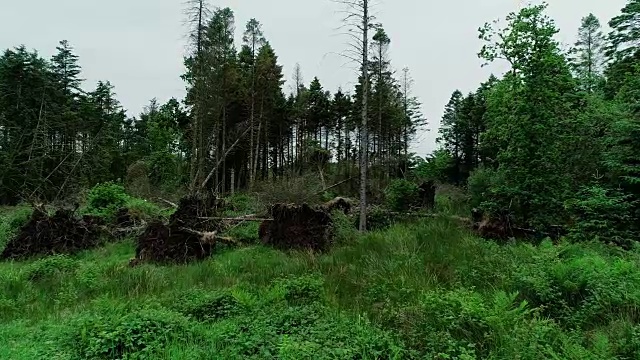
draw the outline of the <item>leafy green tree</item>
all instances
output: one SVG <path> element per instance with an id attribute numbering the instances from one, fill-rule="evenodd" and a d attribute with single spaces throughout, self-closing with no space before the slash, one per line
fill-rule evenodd
<path id="1" fill-rule="evenodd" d="M 525 7 L 517 13 L 511 13 L 507 18 L 507 27 L 497 30 L 489 24 L 480 29 L 480 35 L 487 43 L 482 49 L 479 56 L 489 62 L 500 58 L 509 62 L 512 70 L 492 92 L 488 101 L 488 114 L 486 138 L 496 145 L 495 176 L 500 180 L 491 188 L 492 199 L 485 199 L 492 202 L 492 211 L 509 214 L 516 223 L 526 226 L 545 227 L 559 221 L 563 215 L 563 201 L 570 196 L 573 184 L 571 174 L 567 172 L 566 156 L 562 145 L 567 129 L 567 121 L 574 115 L 570 106 L 575 87 L 566 59 L 562 55 L 554 36 L 558 31 L 553 22 L 544 13 L 547 4 Z"/>

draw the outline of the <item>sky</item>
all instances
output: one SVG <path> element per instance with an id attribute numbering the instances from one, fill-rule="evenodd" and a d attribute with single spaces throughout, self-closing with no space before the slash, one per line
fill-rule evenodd
<path id="1" fill-rule="evenodd" d="M 138 115 L 153 97 L 163 102 L 173 97 L 182 99 L 186 87 L 180 78 L 187 41 L 183 0 L 2 0 L 0 7 L 0 48 L 5 49 L 23 44 L 49 58 L 60 40 L 67 39 L 80 57 L 86 89 L 92 89 L 98 80 L 109 80 L 114 86 L 118 99 L 131 116 Z M 527 2 L 517 0 L 372 0 L 377 22 L 382 23 L 391 39 L 390 58 L 395 69 L 409 68 L 414 82 L 413 93 L 423 104 L 422 109 L 429 122 L 428 127 L 419 133 L 412 150 L 423 157 L 437 148 L 436 140 L 443 109 L 454 90 L 472 91 L 492 73 L 499 75 L 505 71 L 504 63 L 481 68 L 482 61 L 476 56 L 482 45 L 476 30 L 486 22 L 501 19 Z M 295 64 L 300 63 L 307 84 L 316 75 L 326 89 L 352 91 L 356 77 L 355 66 L 340 55 L 348 46 L 340 28 L 343 7 L 330 0 L 209 0 L 212 6 L 231 8 L 235 12 L 237 45 L 241 43 L 242 33 L 248 20 L 255 18 L 262 23 L 265 35 L 274 48 L 284 71 L 286 80 L 290 81 Z M 626 0 L 549 0 L 548 14 L 561 30 L 557 39 L 567 46 L 573 43 L 582 17 L 594 12 L 604 25 L 625 6 Z M 288 83 L 284 91 L 289 92 L 290 88 Z"/>

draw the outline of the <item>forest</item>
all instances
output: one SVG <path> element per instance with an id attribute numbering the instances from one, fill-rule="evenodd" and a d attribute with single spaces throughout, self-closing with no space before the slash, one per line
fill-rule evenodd
<path id="1" fill-rule="evenodd" d="M 576 36 L 573 45 L 558 42 L 559 29 L 548 13 L 548 3 L 528 5 L 478 26 L 478 57 L 485 64 L 506 64 L 508 71 L 490 76 L 470 92 L 452 89 L 438 131 L 437 150 L 427 155 L 411 151 L 427 125 L 414 85 L 409 69 L 393 62 L 390 46 L 394 38 L 375 17 L 375 4 L 367 0 L 333 0 L 350 42 L 341 55 L 355 66 L 353 88 L 328 90 L 317 76 L 306 81 L 300 64 L 295 66 L 289 89 L 275 49 L 257 18 L 237 27 L 233 9 L 213 6 L 205 0 L 190 0 L 184 5 L 189 30 L 182 74 L 187 96 L 162 103 L 153 97 L 140 115 L 129 115 L 117 99 L 115 86 L 106 80 L 87 90 L 80 59 L 70 42 L 61 40 L 50 60 L 24 45 L 6 49 L 0 57 L 0 339 L 1 359 L 621 359 L 640 359 L 640 68 L 640 0 L 629 0 L 613 19 L 600 19 L 586 9 L 579 29 L 562 29 Z"/>

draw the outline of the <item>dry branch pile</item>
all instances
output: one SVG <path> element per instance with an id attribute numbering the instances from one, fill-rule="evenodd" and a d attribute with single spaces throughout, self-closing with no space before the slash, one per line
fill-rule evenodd
<path id="1" fill-rule="evenodd" d="M 58 209 L 52 217 L 43 208 L 35 207 L 29 222 L 22 227 L 17 235 L 8 243 L 0 256 L 0 259 L 22 259 L 38 255 L 71 254 L 84 250 L 96 247 L 100 243 L 103 221 L 97 217 L 87 216 L 80 218 L 76 216 L 74 210 L 64 209 Z"/>
<path id="2" fill-rule="evenodd" d="M 261 225 L 259 231 L 259 235 L 263 244 L 279 249 L 285 250 L 294 249 L 309 249 L 318 251 L 322 251 L 328 249 L 331 243 L 331 226 L 332 222 L 331 217 L 326 208 L 322 207 L 313 208 L 306 204 L 300 205 L 278 204 L 271 207 L 270 212 L 273 220 L 264 221 Z"/>
<path id="3" fill-rule="evenodd" d="M 135 262 L 172 263 L 185 263 L 196 260 L 201 260 L 210 256 L 215 246 L 216 240 L 227 240 L 216 235 L 221 229 L 221 222 L 211 218 L 216 215 L 219 203 L 216 197 L 193 195 L 182 198 L 176 211 L 171 217 L 168 226 L 161 222 L 154 222 L 148 225 L 144 233 L 138 237 Z"/>

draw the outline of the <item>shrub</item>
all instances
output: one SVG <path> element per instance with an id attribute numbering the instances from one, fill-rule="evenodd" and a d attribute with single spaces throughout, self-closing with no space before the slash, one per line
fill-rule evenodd
<path id="1" fill-rule="evenodd" d="M 259 230 L 260 222 L 252 221 L 240 224 L 226 231 L 226 235 L 236 240 L 246 244 L 253 244 L 259 242 Z"/>
<path id="2" fill-rule="evenodd" d="M 242 316 L 219 331 L 219 336 L 216 341 L 224 346 L 218 353 L 221 358 L 263 358 L 292 359 L 397 359 L 401 358 L 401 349 L 388 333 L 376 328 L 363 318 L 355 318 L 332 312 L 318 304 L 303 306 L 271 306 L 259 309 L 254 313 Z"/>
<path id="3" fill-rule="evenodd" d="M 320 277 L 312 275 L 306 275 L 301 277 L 294 277 L 281 279 L 275 283 L 282 291 L 284 295 L 284 299 L 291 305 L 309 304 L 312 303 L 321 302 L 324 298 L 324 280 Z"/>
<path id="4" fill-rule="evenodd" d="M 183 340 L 189 336 L 189 328 L 184 317 L 172 312 L 161 309 L 145 309 L 123 314 L 114 314 L 110 316 L 105 316 L 93 314 L 84 318 L 79 319 L 74 326 L 68 346 L 72 348 L 77 357 L 83 359 L 154 359 L 153 353 L 161 349 L 169 342 Z"/>
<path id="5" fill-rule="evenodd" d="M 40 259 L 26 266 L 24 270 L 24 274 L 27 279 L 33 281 L 48 278 L 54 275 L 66 273 L 74 270 L 78 268 L 78 262 L 66 255 L 55 255 Z"/>
<path id="6" fill-rule="evenodd" d="M 320 194 L 323 188 L 320 178 L 317 174 L 306 174 L 306 175 L 280 179 L 273 182 L 264 182 L 256 185 L 256 191 L 261 202 L 266 205 L 281 203 L 298 203 L 302 201 L 313 204 L 320 203 L 322 199 Z"/>
<path id="7" fill-rule="evenodd" d="M 375 206 L 375 205 L 368 208 L 367 213 L 367 230 L 375 231 L 376 230 L 383 230 L 388 228 L 400 220 L 400 216 L 395 214 L 391 214 L 388 210 L 380 206 Z M 358 228 L 359 222 L 359 217 L 357 213 L 354 221 L 356 228 Z"/>
<path id="8" fill-rule="evenodd" d="M 488 168 L 481 167 L 472 172 L 467 182 L 468 190 L 470 197 L 470 206 L 476 208 L 480 208 L 486 200 L 491 197 L 491 188 L 494 182 L 494 178 L 495 174 L 494 171 Z"/>
<path id="9" fill-rule="evenodd" d="M 161 208 L 157 205 L 153 203 L 143 199 L 133 197 L 129 197 L 125 205 L 129 212 L 133 218 L 148 221 L 159 218 L 166 215 Z"/>
<path id="10" fill-rule="evenodd" d="M 337 244 L 351 244 L 355 242 L 358 236 L 358 232 L 351 218 L 342 211 L 338 210 L 334 210 L 331 215 L 332 219 L 332 234 Z"/>
<path id="11" fill-rule="evenodd" d="M 86 212 L 92 214 L 105 217 L 113 217 L 120 208 L 124 207 L 129 199 L 129 196 L 127 195 L 123 186 L 112 182 L 95 185 L 89 192 L 87 196 L 87 207 Z"/>
<path id="12" fill-rule="evenodd" d="M 226 214 L 230 216 L 250 214 L 260 210 L 260 206 L 255 198 L 247 194 L 241 193 L 237 193 L 233 195 L 225 198 L 226 208 Z"/>
<path id="13" fill-rule="evenodd" d="M 406 358 L 419 359 L 477 359 L 481 358 L 498 359 L 510 359 L 514 358 L 536 360 L 542 358 L 560 358 L 585 359 L 586 349 L 571 343 L 558 327 L 549 321 L 539 320 L 535 311 L 529 309 L 527 303 L 517 301 L 518 293 L 509 294 L 502 291 L 495 292 L 491 297 L 486 298 L 477 293 L 462 289 L 450 291 L 437 290 L 426 293 L 419 303 L 399 308 L 388 308 L 382 321 L 385 326 L 395 330 L 408 349 Z M 571 355 L 579 352 L 580 356 Z"/>
<path id="14" fill-rule="evenodd" d="M 419 201 L 419 189 L 417 185 L 405 179 L 397 179 L 392 181 L 390 185 L 385 190 L 385 196 L 386 202 L 390 209 L 397 211 L 405 211 L 416 205 Z"/>
<path id="15" fill-rule="evenodd" d="M 629 201 L 629 196 L 597 186 L 584 188 L 576 198 L 568 201 L 565 206 L 572 215 L 573 219 L 573 225 L 570 229 L 570 237 L 575 240 L 580 241 L 597 239 L 606 242 L 629 246 L 632 236 L 629 229 L 633 228 L 632 224 L 633 220 L 631 214 L 634 206 L 633 202 Z"/>
<path id="16" fill-rule="evenodd" d="M 514 289 L 520 292 L 523 298 L 536 307 L 540 308 L 545 315 L 555 319 L 564 327 L 575 329 L 590 329 L 600 324 L 607 323 L 623 316 L 630 317 L 635 321 L 640 320 L 640 272 L 634 262 L 622 259 L 611 260 L 593 251 L 579 252 L 571 251 L 572 245 L 563 245 L 558 249 L 547 243 L 533 259 L 533 263 L 520 266 L 515 272 L 513 282 Z"/>
<path id="17" fill-rule="evenodd" d="M 18 230 L 28 222 L 30 218 L 32 213 L 32 209 L 28 208 L 18 208 L 8 214 L 4 216 L 0 216 L 0 249 L 2 249 L 10 238 L 15 235 Z"/>
<path id="18" fill-rule="evenodd" d="M 242 313 L 245 307 L 228 291 L 209 292 L 201 290 L 192 290 L 179 297 L 175 303 L 174 309 L 186 316 L 194 319 L 198 321 L 215 321 Z"/>
<path id="19" fill-rule="evenodd" d="M 33 210 L 30 208 L 23 208 L 21 207 L 10 213 L 7 217 L 7 223 L 10 229 L 15 230 L 19 229 L 27 223 L 31 217 Z"/>

